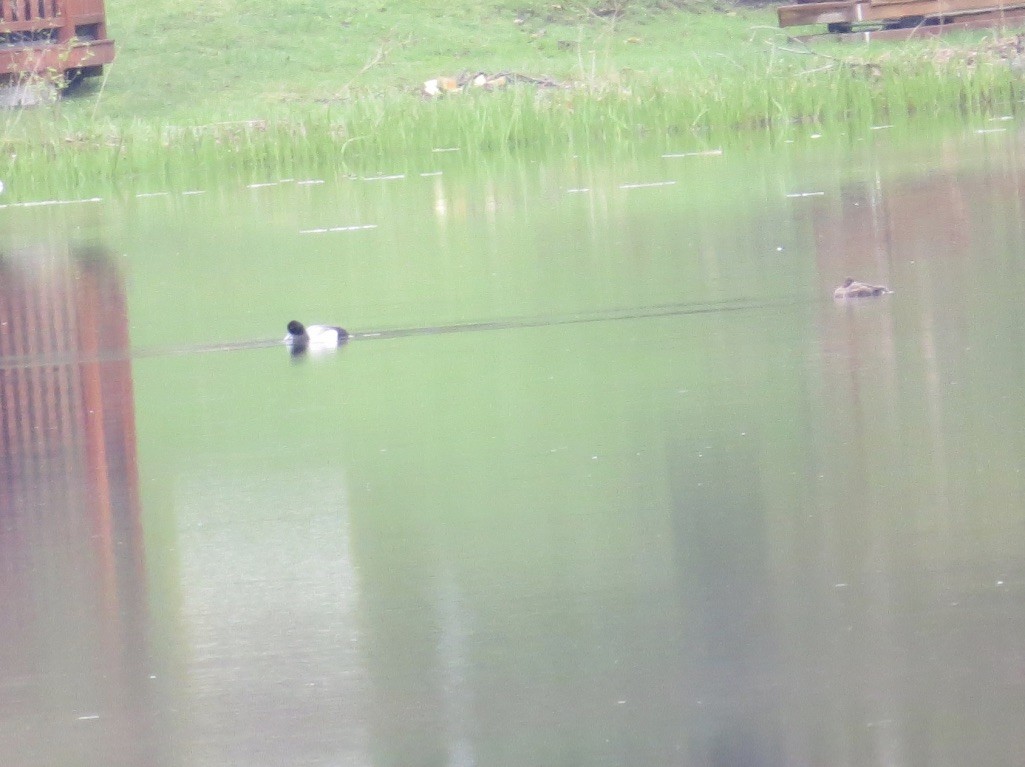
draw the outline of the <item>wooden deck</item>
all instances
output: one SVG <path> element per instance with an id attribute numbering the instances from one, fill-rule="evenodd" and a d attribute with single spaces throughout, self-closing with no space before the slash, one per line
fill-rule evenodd
<path id="1" fill-rule="evenodd" d="M 88 75 L 101 75 L 104 66 L 114 60 L 114 42 L 107 37 L 104 0 L 0 0 L 0 80 L 32 74 L 51 77 L 68 71 Z"/>
<path id="2" fill-rule="evenodd" d="M 780 27 L 792 27 L 825 25 L 826 29 L 819 32 L 833 33 L 843 38 L 903 38 L 938 34 L 952 30 L 986 27 L 1019 27 L 1025 25 L 1025 0 L 1007 0 L 1003 2 L 991 0 L 834 0 L 819 2 L 798 0 L 797 4 L 782 6 L 777 9 Z"/>

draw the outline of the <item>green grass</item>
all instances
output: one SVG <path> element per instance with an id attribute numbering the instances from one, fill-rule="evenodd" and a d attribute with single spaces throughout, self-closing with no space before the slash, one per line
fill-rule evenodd
<path id="1" fill-rule="evenodd" d="M 617 0 L 601 2 L 381 2 L 370 5 L 334 0 L 155 0 L 107 0 L 109 34 L 117 41 L 118 58 L 106 73 L 54 107 L 4 114 L 0 136 L 5 149 L 0 170 L 13 194 L 86 193 L 92 184 L 190 185 L 208 177 L 289 176 L 299 168 L 326 165 L 349 173 L 390 158 L 418 157 L 435 147 L 459 146 L 467 156 L 528 149 L 609 152 L 652 141 L 676 147 L 720 143 L 747 131 L 786 133 L 842 122 L 858 125 L 922 118 L 960 118 L 1012 111 L 1022 97 L 1021 80 L 990 33 L 950 40 L 867 47 L 818 45 L 815 51 L 798 48 L 776 29 L 774 8 L 749 9 L 653 0 L 618 3 L 624 14 L 603 15 Z M 552 79 L 559 87 L 515 86 L 501 93 L 465 92 L 430 101 L 420 94 L 424 79 L 479 71 L 515 73 Z"/>
<path id="2" fill-rule="evenodd" d="M 743 13 L 739 18 L 698 5 L 694 10 L 652 11 L 656 4 L 630 3 L 630 12 L 618 19 L 598 17 L 582 3 L 566 3 L 564 11 L 542 2 L 404 2 L 365 4 L 335 0 L 235 0 L 231 2 L 132 3 L 126 0 L 108 0 L 109 33 L 117 40 L 118 54 L 103 94 L 99 113 L 118 120 L 136 117 L 179 121 L 205 115 L 236 119 L 288 112 L 297 106 L 339 103 L 360 94 L 416 90 L 425 79 L 464 71 L 512 71 L 567 80 L 607 75 L 629 69 L 666 74 L 701 59 L 714 60 L 724 51 L 742 56 L 751 24 L 774 24 L 772 10 Z"/>

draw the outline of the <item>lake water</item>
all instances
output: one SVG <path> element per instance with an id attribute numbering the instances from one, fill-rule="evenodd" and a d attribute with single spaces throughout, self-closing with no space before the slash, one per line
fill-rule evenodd
<path id="1" fill-rule="evenodd" d="M 543 765 L 713 766 L 1014 765 L 1025 763 L 1025 228 L 1025 144 L 1014 125 L 904 139 L 890 131 L 702 153 L 646 151 L 612 162 L 505 160 L 477 167 L 453 151 L 405 161 L 371 176 L 249 179 L 215 189 L 138 189 L 95 200 L 0 208 L 0 764 L 16 766 Z M 291 319 L 344 324 L 357 337 L 338 353 L 292 359 L 279 341 Z M 831 291 L 846 275 L 891 286 L 892 295 L 836 304 Z"/>

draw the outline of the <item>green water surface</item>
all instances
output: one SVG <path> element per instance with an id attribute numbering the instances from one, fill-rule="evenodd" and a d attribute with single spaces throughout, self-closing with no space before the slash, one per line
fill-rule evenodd
<path id="1" fill-rule="evenodd" d="M 84 242 L 126 300 L 133 423 L 108 421 L 135 436 L 110 483 L 138 490 L 97 507 L 93 472 L 46 478 L 54 456 L 28 459 L 8 446 L 0 590 L 9 606 L 0 661 L 14 669 L 0 680 L 0 763 L 26 765 L 735 765 L 1018 764 L 1025 749 L 1019 722 L 1025 701 L 1025 482 L 1025 394 L 1024 166 L 1011 128 L 914 143 L 883 132 L 679 158 L 650 153 L 600 164 L 577 158 L 471 166 L 453 153 L 406 161 L 373 177 L 341 178 L 322 168 L 301 179 L 256 179 L 219 189 L 168 190 L 67 205 L 0 209 L 7 262 L 20 265 L 29 246 L 58 255 L 46 269 L 78 273 Z M 357 337 L 334 354 L 293 359 L 279 342 L 288 319 L 344 324 Z M 889 285 L 894 293 L 858 304 L 834 303 L 831 290 L 846 275 Z M 25 416 L 5 400 L 8 422 Z"/>

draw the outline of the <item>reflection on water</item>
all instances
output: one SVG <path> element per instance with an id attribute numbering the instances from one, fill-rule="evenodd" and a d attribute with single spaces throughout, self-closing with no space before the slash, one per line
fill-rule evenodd
<path id="1" fill-rule="evenodd" d="M 3 693 L 0 697 L 0 739 L 5 745 L 5 764 L 68 763 L 79 749 L 125 756 L 107 763 L 137 763 L 136 737 L 148 731 L 151 714 L 144 670 L 147 665 L 145 571 L 140 527 L 131 371 L 123 279 L 103 250 L 46 245 L 0 253 L 0 358 L 9 363 L 0 369 L 0 506 L 3 609 L 0 614 Z M 102 714 L 108 724 L 98 729 L 87 724 Z"/>
<path id="2" fill-rule="evenodd" d="M 46 248 L 7 253 L 0 262 L 2 436 L 0 762 L 23 765 L 738 765 L 1015 764 L 1025 762 L 1025 604 L 1025 433 L 1025 333 L 1021 166 L 1012 141 L 984 152 L 958 141 L 936 147 L 927 170 L 864 150 L 838 169 L 834 161 L 718 156 L 618 168 L 528 166 L 508 174 L 418 176 L 225 193 L 211 212 L 171 198 L 144 199 L 107 235 L 131 265 L 127 283 L 104 252 Z M 274 336 L 298 316 L 355 327 L 355 340 L 313 365 L 291 365 L 285 348 L 233 341 Z M 831 290 L 846 273 L 895 288 L 875 301 L 833 303 Z M 137 350 L 129 357 L 127 304 Z M 378 228 L 329 233 L 341 224 Z"/>

